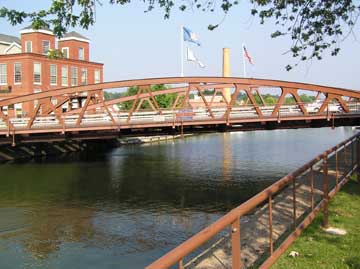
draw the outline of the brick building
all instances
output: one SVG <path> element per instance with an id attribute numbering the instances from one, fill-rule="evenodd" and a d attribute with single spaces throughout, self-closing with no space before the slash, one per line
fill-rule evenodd
<path id="1" fill-rule="evenodd" d="M 66 87 L 98 83 L 103 82 L 103 63 L 90 62 L 89 49 L 89 39 L 75 32 L 68 33 L 62 38 L 57 40 L 51 30 L 47 29 L 43 29 L 35 30 L 30 27 L 20 30 L 20 39 L 14 36 L 0 34 L 0 99 L 4 99 L 21 95 L 62 88 Z M 8 110 L 15 109 L 14 113 L 19 114 L 29 113 L 33 108 L 33 104 L 29 104 L 22 108 L 20 103 Z M 57 58 L 49 57 L 51 50 L 57 50 L 62 52 L 63 57 Z M 4 113 L 8 112 L 6 107 Z"/>

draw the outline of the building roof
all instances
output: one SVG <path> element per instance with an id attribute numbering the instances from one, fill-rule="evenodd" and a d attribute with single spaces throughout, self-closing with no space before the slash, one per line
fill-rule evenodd
<path id="1" fill-rule="evenodd" d="M 49 28 L 47 26 L 41 27 L 38 29 L 34 29 L 32 25 L 30 25 L 20 30 L 20 34 L 30 33 L 37 32 L 53 35 L 53 31 Z"/>
<path id="2" fill-rule="evenodd" d="M 4 43 L 9 44 L 15 43 L 21 45 L 21 41 L 20 40 L 18 37 L 2 34 L 0 34 L 0 43 Z"/>
<path id="3" fill-rule="evenodd" d="M 76 40 L 84 42 L 89 42 L 90 40 L 84 36 L 74 31 L 72 31 L 70 32 L 65 34 L 60 40 L 60 41 L 71 40 Z"/>

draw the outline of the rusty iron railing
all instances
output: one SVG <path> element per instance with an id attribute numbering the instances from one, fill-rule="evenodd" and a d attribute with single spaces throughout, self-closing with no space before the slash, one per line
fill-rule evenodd
<path id="1" fill-rule="evenodd" d="M 259 268 L 269 268 L 313 220 L 318 212 L 322 209 L 324 213 L 323 226 L 328 226 L 328 202 L 347 181 L 354 172 L 360 174 L 360 135 L 357 134 L 324 152 L 298 169 L 290 173 L 222 217 L 145 268 L 148 269 L 183 268 L 220 268 L 231 268 L 235 269 L 252 267 Z M 204 251 L 199 249 L 216 238 L 220 233 L 225 240 L 219 240 Z"/>
<path id="2" fill-rule="evenodd" d="M 356 124 L 355 120 L 360 118 L 360 92 L 356 91 L 318 85 L 274 80 L 249 78 L 211 77 L 168 77 L 108 82 L 55 89 L 8 98 L 0 100 L 0 135 L 12 136 L 12 140 L 16 142 L 16 138 L 23 139 L 22 135 L 49 134 L 63 134 L 68 133 L 77 135 L 81 132 L 107 132 L 120 133 L 120 130 L 149 130 L 153 128 L 166 129 L 187 129 L 191 126 L 220 126 L 247 125 L 251 128 L 272 128 L 283 122 L 283 127 L 293 124 L 310 125 L 310 121 L 317 126 L 325 126 L 341 124 Z M 134 86 L 136 90 L 132 95 L 126 96 L 121 95 L 110 100 L 104 100 L 105 93 L 109 91 L 128 90 Z M 279 96 L 274 104 L 266 103 L 263 96 L 269 89 L 277 89 Z M 316 95 L 315 100 L 308 103 L 301 101 L 301 94 L 305 92 L 311 96 Z M 230 101 L 225 95 L 225 89 L 233 89 Z M 155 85 L 167 85 L 166 89 L 153 91 Z M 160 99 L 170 95 L 172 96 L 166 104 L 161 104 Z M 288 104 L 288 95 L 293 97 L 292 104 Z M 184 111 L 189 110 L 187 115 L 182 115 Z M 197 96 L 196 101 L 191 95 Z M 215 102 L 215 96 L 220 98 Z M 146 108 L 151 109 L 149 114 Z M 9 143 L 11 139 L 5 139 Z"/>

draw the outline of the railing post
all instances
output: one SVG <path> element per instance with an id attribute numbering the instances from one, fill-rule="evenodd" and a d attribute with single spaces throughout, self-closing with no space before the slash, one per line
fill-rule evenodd
<path id="1" fill-rule="evenodd" d="M 240 239 L 240 219 L 238 216 L 237 218 L 231 225 L 231 233 L 232 253 L 232 269 L 240 269 L 241 267 L 241 258 Z"/>
<path id="2" fill-rule="evenodd" d="M 346 167 L 347 163 L 347 155 L 346 142 L 344 145 L 343 154 L 344 160 L 344 164 Z"/>
<path id="3" fill-rule="evenodd" d="M 183 260 L 181 259 L 178 263 L 178 269 L 184 269 Z"/>
<path id="4" fill-rule="evenodd" d="M 311 193 L 311 209 L 313 212 L 314 208 L 314 173 L 313 166 L 311 166 L 310 173 Z"/>
<path id="5" fill-rule="evenodd" d="M 339 178 L 339 171 L 338 158 L 338 154 L 339 146 L 336 146 L 335 155 L 335 164 L 336 168 L 334 169 L 336 169 L 335 173 L 336 187 L 336 191 L 338 191 L 338 186 L 339 188 L 338 184 Z"/>
<path id="6" fill-rule="evenodd" d="M 16 146 L 15 137 L 15 128 L 13 129 L 12 138 L 12 147 L 15 147 Z"/>
<path id="7" fill-rule="evenodd" d="M 272 197 L 270 194 L 269 198 L 269 202 L 268 200 L 269 206 L 269 244 L 270 256 L 273 255 L 273 220 L 272 203 Z"/>
<path id="8" fill-rule="evenodd" d="M 293 227 L 295 231 L 296 229 L 296 218 L 297 220 L 296 211 L 296 181 L 295 183 L 296 178 L 294 177 L 292 181 L 293 193 Z"/>
<path id="9" fill-rule="evenodd" d="M 327 153 L 326 153 L 323 159 L 323 191 L 324 207 L 324 214 L 323 227 L 327 228 L 328 226 L 328 212 L 329 194 L 328 192 L 329 188 L 328 167 L 328 157 Z"/>
<path id="10" fill-rule="evenodd" d="M 353 162 L 355 162 L 354 157 L 354 141 L 351 141 L 351 168 L 353 169 L 355 163 Z"/>

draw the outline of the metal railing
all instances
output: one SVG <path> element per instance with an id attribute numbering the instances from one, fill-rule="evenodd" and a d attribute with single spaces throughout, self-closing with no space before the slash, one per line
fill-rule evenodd
<path id="1" fill-rule="evenodd" d="M 146 269 L 185 268 L 231 268 L 235 269 L 252 267 L 259 268 L 269 268 L 312 221 L 320 210 L 324 210 L 323 226 L 328 226 L 328 201 L 349 179 L 350 175 L 358 169 L 360 162 L 360 135 L 357 134 L 324 152 L 298 169 L 287 175 L 228 213 L 153 263 L 146 267 Z"/>
<path id="2" fill-rule="evenodd" d="M 229 113 L 225 115 L 227 108 L 212 108 L 212 118 L 205 108 L 201 109 L 190 109 L 191 116 L 183 117 L 177 116 L 183 111 L 180 109 L 164 110 L 161 115 L 155 111 L 149 111 L 133 112 L 128 123 L 129 111 L 121 111 L 111 112 L 111 117 L 102 111 L 99 113 L 90 113 L 84 114 L 81 123 L 81 127 L 96 126 L 103 124 L 105 126 L 112 125 L 112 118 L 114 119 L 116 124 L 124 127 L 127 123 L 132 124 L 155 124 L 159 123 L 170 125 L 179 124 L 183 121 L 190 123 L 194 121 L 194 126 L 198 122 L 211 124 L 211 121 L 222 122 L 240 123 L 249 119 L 260 121 L 271 120 L 278 121 L 296 119 L 302 118 L 303 120 L 315 118 L 323 118 L 334 121 L 336 117 L 346 113 L 336 112 L 331 112 L 329 109 L 321 113 L 310 113 L 306 116 L 298 109 L 291 108 L 291 106 L 281 106 L 276 116 L 271 114 L 275 106 L 268 106 L 258 107 L 263 113 L 261 119 L 256 112 L 254 106 L 249 106 L 233 107 Z M 33 129 L 41 127 L 63 127 L 56 115 L 38 115 L 32 122 Z M 7 124 L 8 120 L 11 123 L 15 131 L 28 129 L 29 120 L 31 122 L 31 117 L 14 117 L 7 120 L 0 119 L 0 131 L 9 128 Z M 66 129 L 72 129 L 81 115 L 76 115 L 62 115 L 61 118 Z M 355 104 L 349 104 L 350 110 L 349 114 L 358 114 L 360 111 L 360 105 Z"/>

